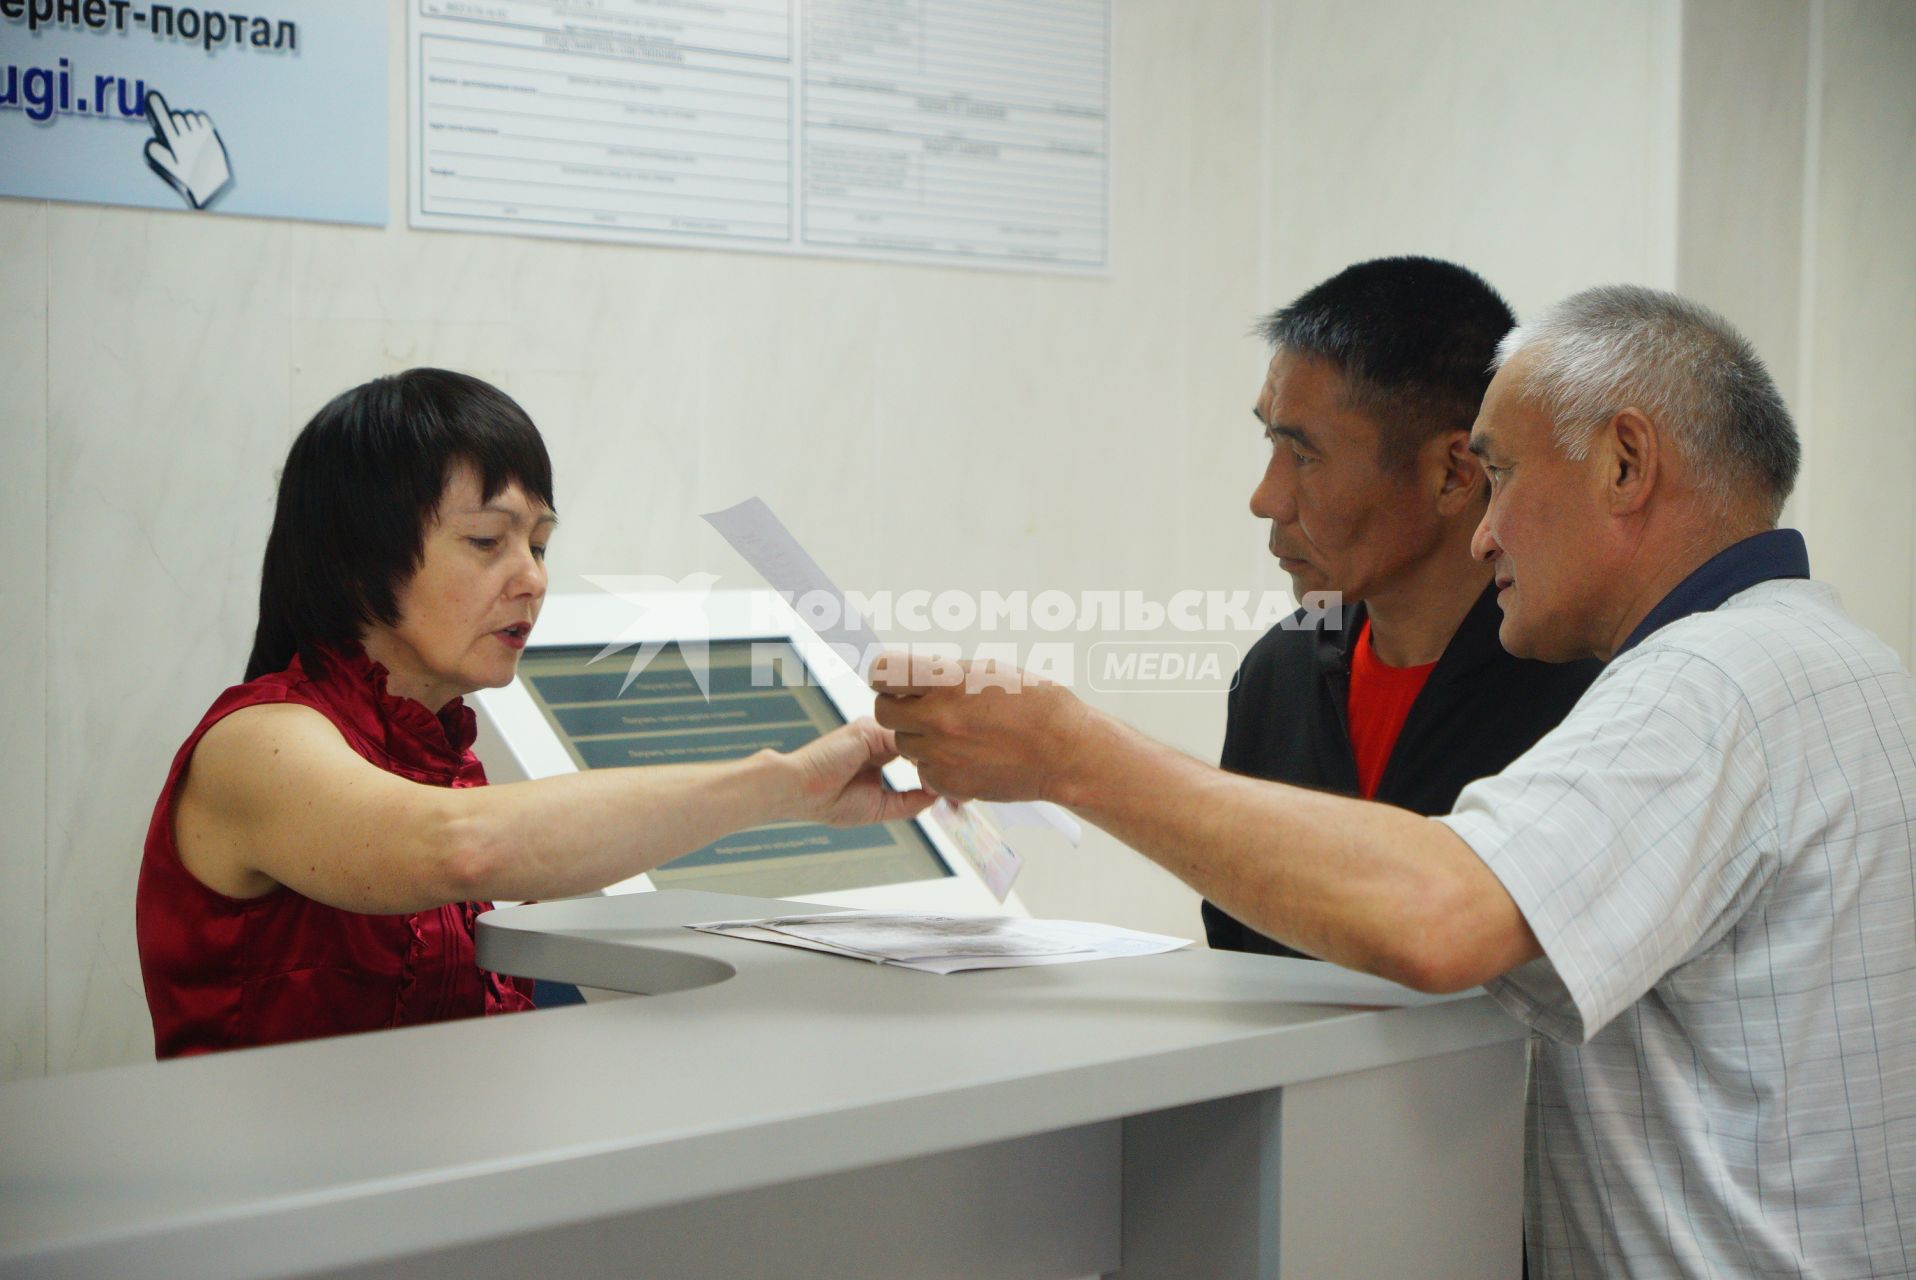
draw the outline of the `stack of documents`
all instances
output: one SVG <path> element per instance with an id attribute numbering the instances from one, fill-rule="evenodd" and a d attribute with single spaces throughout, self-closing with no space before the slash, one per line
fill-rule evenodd
<path id="1" fill-rule="evenodd" d="M 1158 954 L 1189 946 L 1188 940 L 1087 922 L 983 916 L 960 916 L 863 912 L 832 913 L 701 923 L 687 927 L 721 935 L 810 949 L 867 961 L 941 974 L 970 969 L 1020 967 Z"/>

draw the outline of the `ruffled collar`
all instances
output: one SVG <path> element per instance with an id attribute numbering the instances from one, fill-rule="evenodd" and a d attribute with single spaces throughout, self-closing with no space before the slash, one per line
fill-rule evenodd
<path id="1" fill-rule="evenodd" d="M 390 749 L 411 748 L 425 757 L 413 762 L 423 764 L 436 759 L 457 766 L 476 739 L 476 716 L 460 697 L 452 699 L 436 715 L 420 701 L 387 691 L 388 669 L 370 657 L 358 641 L 323 647 L 328 669 L 315 683 L 360 691 L 360 699 L 387 730 L 386 737 Z"/>

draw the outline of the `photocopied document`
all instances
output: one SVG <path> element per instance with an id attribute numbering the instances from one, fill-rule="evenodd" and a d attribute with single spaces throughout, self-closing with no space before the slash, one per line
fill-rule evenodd
<path id="1" fill-rule="evenodd" d="M 752 497 L 731 507 L 701 516 L 775 589 L 795 602 L 815 593 L 835 597 L 841 607 L 836 625 L 817 629 L 820 636 L 846 659 L 862 679 L 869 679 L 871 663 L 884 646 L 845 595 L 761 498 Z M 1082 827 L 1072 815 L 1057 806 L 1039 801 L 992 805 L 1000 825 L 1007 827 L 1047 826 L 1065 836 L 1074 847 L 1082 843 Z"/>
<path id="2" fill-rule="evenodd" d="M 1160 954 L 1190 946 L 1188 940 L 1089 922 L 986 916 L 960 916 L 847 911 L 829 913 L 701 923 L 686 927 L 719 935 L 809 949 L 861 960 L 939 974 L 975 969 L 1035 966 Z"/>
<path id="3" fill-rule="evenodd" d="M 929 816 L 947 835 L 979 873 L 982 880 L 1000 903 L 1005 901 L 1022 864 L 1020 857 L 1004 838 L 980 804 L 957 806 L 941 798 L 929 812 Z"/>

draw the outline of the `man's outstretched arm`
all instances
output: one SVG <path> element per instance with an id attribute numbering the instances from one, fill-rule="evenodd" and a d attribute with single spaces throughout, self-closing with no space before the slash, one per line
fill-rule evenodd
<path id="1" fill-rule="evenodd" d="M 1060 686 L 1021 683 L 1015 675 L 960 683 L 936 679 L 901 658 L 874 667 L 878 722 L 897 731 L 900 751 L 917 763 L 926 787 L 955 799 L 1048 800 L 1062 804 L 1154 860 L 1238 919 L 1312 955 L 1428 991 L 1456 991 L 1480 984 L 1542 953 L 1510 893 L 1464 841 L 1443 824 L 1394 807 L 1234 775 L 1188 757 L 1084 705 Z"/>

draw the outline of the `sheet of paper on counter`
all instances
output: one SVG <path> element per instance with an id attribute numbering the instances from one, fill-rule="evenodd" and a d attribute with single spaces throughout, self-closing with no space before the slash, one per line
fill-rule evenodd
<path id="1" fill-rule="evenodd" d="M 856 959 L 941 974 L 970 969 L 1034 966 L 1160 954 L 1190 946 L 1189 940 L 1088 922 L 991 916 L 961 916 L 847 911 L 830 913 L 699 923 L 687 927 L 714 934 L 816 950 Z"/>

